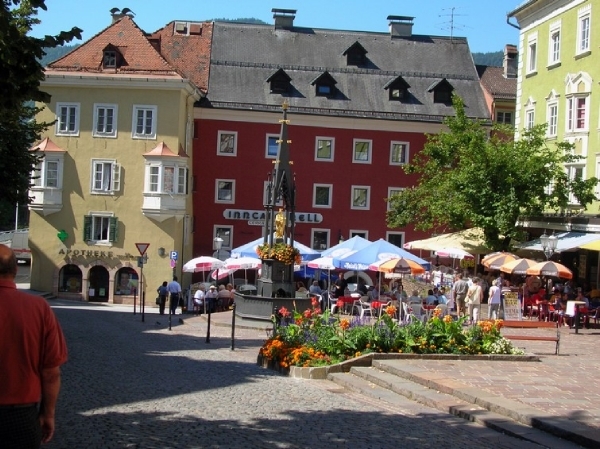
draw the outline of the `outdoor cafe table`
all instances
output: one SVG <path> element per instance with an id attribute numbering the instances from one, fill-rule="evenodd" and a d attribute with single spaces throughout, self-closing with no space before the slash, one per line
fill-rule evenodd
<path id="1" fill-rule="evenodd" d="M 430 319 L 433 313 L 433 309 L 434 311 L 436 307 L 436 305 L 429 305 L 425 304 L 427 305 L 423 305 L 423 310 L 426 312 L 428 321 Z"/>
<path id="2" fill-rule="evenodd" d="M 333 312 L 335 307 L 338 307 L 338 311 L 341 312 L 345 312 L 349 310 L 351 312 L 355 301 L 357 301 L 361 298 L 356 298 L 349 296 L 345 296 L 341 297 L 338 297 L 336 303 L 332 305 L 332 314 Z"/>

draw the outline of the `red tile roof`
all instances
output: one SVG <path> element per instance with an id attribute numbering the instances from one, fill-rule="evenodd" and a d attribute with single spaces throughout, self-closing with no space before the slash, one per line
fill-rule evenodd
<path id="1" fill-rule="evenodd" d="M 47 137 L 47 138 L 44 139 L 39 143 L 30 149 L 30 151 L 53 152 L 66 152 L 66 151 L 57 146 L 54 142 Z"/>
<path id="2" fill-rule="evenodd" d="M 48 69 L 62 71 L 75 71 L 124 74 L 139 73 L 168 76 L 178 76 L 177 70 L 170 65 L 151 44 L 147 36 L 135 23 L 129 16 L 125 16 L 111 25 L 71 52 L 54 62 L 48 65 Z M 103 52 L 109 46 L 113 46 L 123 57 L 123 63 L 115 69 L 103 69 Z"/>
<path id="3" fill-rule="evenodd" d="M 142 155 L 145 156 L 152 156 L 173 157 L 189 157 L 185 153 L 181 154 L 175 154 L 164 142 L 160 142 L 159 145 L 149 152 Z"/>
<path id="4" fill-rule="evenodd" d="M 497 67 L 481 65 L 477 65 L 476 67 L 483 87 L 494 97 L 500 99 L 512 99 L 516 100 L 517 82 L 517 78 L 506 78 L 504 75 L 504 69 L 501 67 Z"/>

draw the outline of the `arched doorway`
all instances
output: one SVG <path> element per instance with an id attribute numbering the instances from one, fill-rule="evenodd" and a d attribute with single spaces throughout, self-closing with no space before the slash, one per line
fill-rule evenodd
<path id="1" fill-rule="evenodd" d="M 88 301 L 106 302 L 108 301 L 109 293 L 109 274 L 107 269 L 101 265 L 97 265 L 90 269 L 88 277 Z"/>

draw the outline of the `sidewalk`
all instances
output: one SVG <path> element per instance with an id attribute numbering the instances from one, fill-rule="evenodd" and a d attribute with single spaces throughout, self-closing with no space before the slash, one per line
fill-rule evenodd
<path id="1" fill-rule="evenodd" d="M 422 385 L 449 393 L 475 404 L 490 403 L 505 409 L 503 413 L 520 422 L 533 420 L 538 427 L 589 447 L 600 447 L 600 387 L 596 383 L 596 377 L 600 372 L 600 358 L 597 354 L 600 340 L 600 329 L 580 329 L 577 335 L 574 330 L 564 326 L 561 330 L 560 355 L 554 355 L 554 343 L 542 341 L 513 341 L 515 345 L 526 351 L 540 356 L 540 362 L 467 361 L 419 360 L 401 360 L 402 376 Z M 232 311 L 211 314 L 211 326 L 231 327 Z M 206 315 L 198 316 L 182 316 L 185 324 L 205 327 Z M 506 329 L 504 333 L 512 333 L 538 335 L 551 329 Z M 252 328 L 250 324 L 236 322 L 236 329 Z M 262 329 L 270 327 L 270 323 L 265 322 L 253 326 Z"/>

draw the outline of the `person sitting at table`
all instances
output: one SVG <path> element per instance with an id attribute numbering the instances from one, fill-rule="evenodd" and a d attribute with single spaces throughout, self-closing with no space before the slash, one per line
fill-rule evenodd
<path id="1" fill-rule="evenodd" d="M 429 289 L 428 292 L 427 296 L 425 299 L 425 304 L 428 305 L 437 305 L 438 303 L 438 298 L 434 295 L 434 291 L 431 289 Z"/>
<path id="2" fill-rule="evenodd" d="M 370 286 L 368 292 L 367 297 L 368 295 L 368 301 L 375 301 L 379 299 L 379 291 L 377 287 L 378 286 Z"/>
<path id="3" fill-rule="evenodd" d="M 323 292 L 319 285 L 318 281 L 316 280 L 314 280 L 309 288 L 309 293 L 315 295 L 322 295 Z"/>
<path id="4" fill-rule="evenodd" d="M 437 296 L 438 304 L 447 304 L 448 302 L 448 300 L 446 296 L 445 295 L 445 287 L 440 287 L 439 290 L 439 295 Z"/>
<path id="5" fill-rule="evenodd" d="M 416 303 L 421 304 L 422 302 L 422 300 L 419 295 L 419 291 L 415 289 L 414 291 L 413 289 L 411 296 L 409 297 L 408 298 L 407 302 L 410 303 Z"/>
<path id="6" fill-rule="evenodd" d="M 359 278 L 358 281 L 356 289 L 357 292 L 361 294 L 361 296 L 366 296 L 368 292 L 368 288 L 365 282 L 362 278 Z"/>

